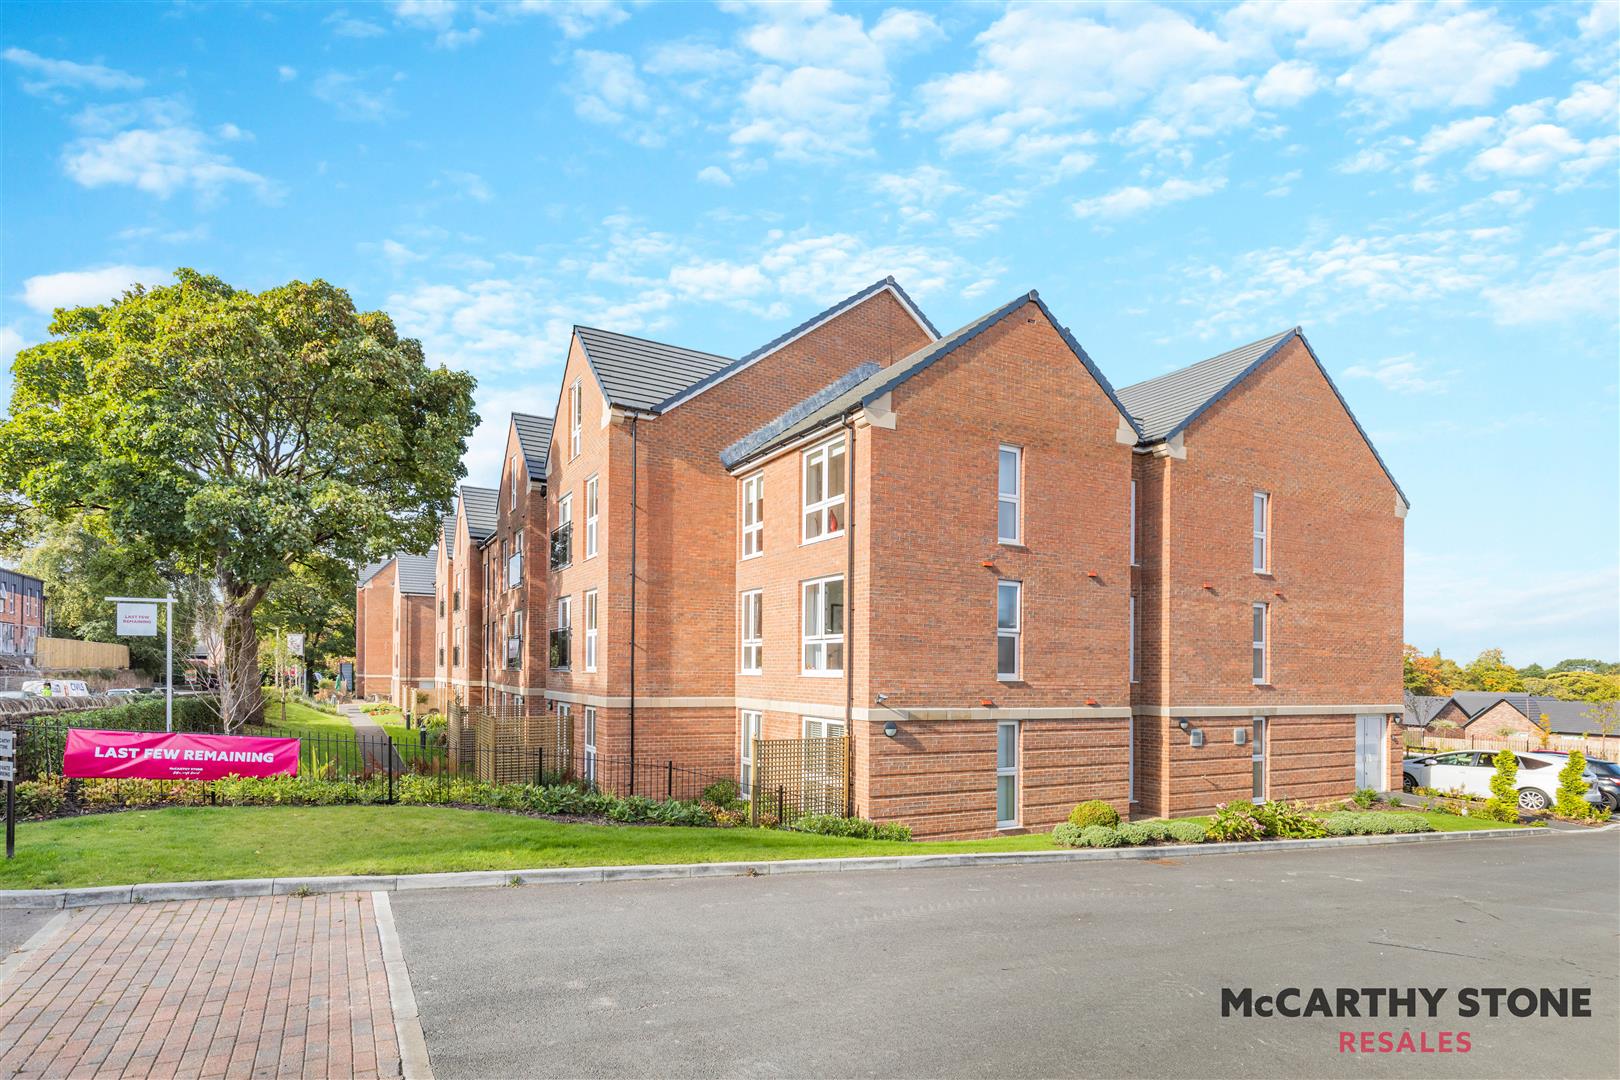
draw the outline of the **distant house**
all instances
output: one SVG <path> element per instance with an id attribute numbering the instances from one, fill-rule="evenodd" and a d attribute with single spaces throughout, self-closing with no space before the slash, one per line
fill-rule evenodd
<path id="1" fill-rule="evenodd" d="M 1461 734 L 1494 737 L 1506 730 L 1513 734 L 1535 734 L 1545 730 L 1554 735 L 1578 736 L 1603 734 L 1593 715 L 1602 703 L 1563 700 L 1521 693 L 1459 692 L 1447 698 L 1411 697 L 1408 702 L 1408 724 L 1413 725 L 1414 712 L 1427 715 L 1417 726 L 1425 727 L 1430 733 L 1442 735 L 1452 729 L 1444 722 L 1449 721 Z M 1416 707 L 1413 702 L 1426 703 Z"/>

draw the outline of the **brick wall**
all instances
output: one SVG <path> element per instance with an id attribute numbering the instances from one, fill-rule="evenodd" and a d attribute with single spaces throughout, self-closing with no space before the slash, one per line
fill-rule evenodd
<path id="1" fill-rule="evenodd" d="M 356 692 L 365 697 L 379 697 L 391 700 L 394 692 L 397 565 L 391 562 L 357 589 L 356 666 Z"/>

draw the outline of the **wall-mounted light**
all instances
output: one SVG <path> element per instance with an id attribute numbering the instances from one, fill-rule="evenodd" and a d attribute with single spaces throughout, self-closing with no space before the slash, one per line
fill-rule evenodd
<path id="1" fill-rule="evenodd" d="M 1189 730 L 1190 724 L 1189 720 L 1185 718 L 1181 718 L 1176 721 L 1178 726 L 1181 731 L 1185 732 Z"/>
<path id="2" fill-rule="evenodd" d="M 880 706 L 884 705 L 888 696 L 886 693 L 878 693 L 875 699 L 875 703 Z"/>
<path id="3" fill-rule="evenodd" d="M 1087 698 L 1084 703 L 1088 706 L 1096 706 L 1098 703 L 1095 698 Z"/>
<path id="4" fill-rule="evenodd" d="M 896 737 L 898 733 L 898 728 L 897 724 L 894 720 L 890 720 L 885 723 L 883 730 L 883 734 L 887 737 L 892 739 Z"/>

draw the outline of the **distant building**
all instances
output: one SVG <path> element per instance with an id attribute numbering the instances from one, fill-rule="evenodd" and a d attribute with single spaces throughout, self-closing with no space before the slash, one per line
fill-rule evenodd
<path id="1" fill-rule="evenodd" d="M 1522 693 L 1459 692 L 1440 700 L 1443 704 L 1431 713 L 1423 726 L 1432 734 L 1441 735 L 1453 731 L 1466 735 L 1496 737 L 1507 731 L 1511 734 L 1535 734 L 1545 731 L 1553 735 L 1583 736 L 1603 734 L 1594 715 L 1601 706 L 1616 704 L 1564 700 Z"/>
<path id="2" fill-rule="evenodd" d="M 13 570 L 0 568 L 0 657 L 25 657 L 31 659 L 35 656 L 37 640 L 43 634 L 44 616 L 43 582 L 39 579 Z"/>
<path id="3" fill-rule="evenodd" d="M 401 554 L 367 566 L 360 575 L 357 592 L 356 692 L 363 696 L 387 700 L 403 708 L 411 708 L 414 690 L 432 691 L 435 686 L 434 641 L 434 603 L 437 551 L 432 549 L 424 556 Z"/>

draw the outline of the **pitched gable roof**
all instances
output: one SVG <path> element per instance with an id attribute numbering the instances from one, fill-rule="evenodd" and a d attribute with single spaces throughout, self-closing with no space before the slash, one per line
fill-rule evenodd
<path id="1" fill-rule="evenodd" d="M 1121 389 L 1118 396 L 1133 417 L 1147 444 L 1164 441 L 1176 437 L 1294 339 L 1299 340 L 1405 505 L 1412 505 L 1301 330 L 1296 326 L 1189 366 Z"/>
<path id="2" fill-rule="evenodd" d="M 433 547 L 424 555 L 401 553 L 395 556 L 398 564 L 398 588 L 401 593 L 410 594 L 431 594 L 435 592 L 436 576 L 437 548 Z"/>
<path id="3" fill-rule="evenodd" d="M 362 565 L 357 577 L 357 588 L 362 587 L 394 562 L 394 558 L 390 557 Z"/>
<path id="4" fill-rule="evenodd" d="M 444 551 L 447 560 L 454 560 L 454 545 L 457 529 L 457 513 L 453 508 L 442 520 L 440 545 Z"/>
<path id="5" fill-rule="evenodd" d="M 700 380 L 732 363 L 730 358 L 589 327 L 575 326 L 574 332 L 604 395 L 611 404 L 646 412 L 658 412 L 660 404 Z"/>
<path id="6" fill-rule="evenodd" d="M 514 412 L 511 416 L 511 425 L 516 431 L 528 474 L 532 479 L 545 477 L 553 426 L 553 418 Z"/>
<path id="7" fill-rule="evenodd" d="M 853 408 L 869 404 L 1029 304 L 1036 305 L 1135 431 L 1135 426 L 1107 380 L 1074 338 L 1055 318 L 1036 292 L 1031 291 L 886 367 L 880 368 L 859 382 L 810 408 L 810 403 L 821 399 L 816 394 L 783 416 L 796 415 L 796 419 L 781 424 L 782 416 L 730 447 L 721 455 L 728 468 L 768 453 L 789 442 L 832 423 Z"/>
<path id="8" fill-rule="evenodd" d="M 888 291 L 928 335 L 931 339 L 938 340 L 941 334 L 893 276 L 888 276 L 841 300 L 763 345 L 688 387 L 660 404 L 657 411 L 661 412 L 680 404 L 748 367 L 816 329 L 820 326 L 881 292 Z"/>
<path id="9" fill-rule="evenodd" d="M 1598 733 L 1598 720 L 1587 714 L 1605 703 L 1586 701 L 1569 701 L 1524 693 L 1482 692 L 1455 692 L 1449 700 L 1454 700 L 1468 717 L 1470 724 L 1498 704 L 1505 703 L 1527 718 L 1538 719 L 1545 714 L 1549 730 L 1556 734 Z"/>
<path id="10" fill-rule="evenodd" d="M 462 485 L 460 489 L 461 499 L 461 509 L 465 516 L 470 538 L 476 543 L 488 539 L 495 531 L 498 519 L 498 493 L 496 489 Z"/>

